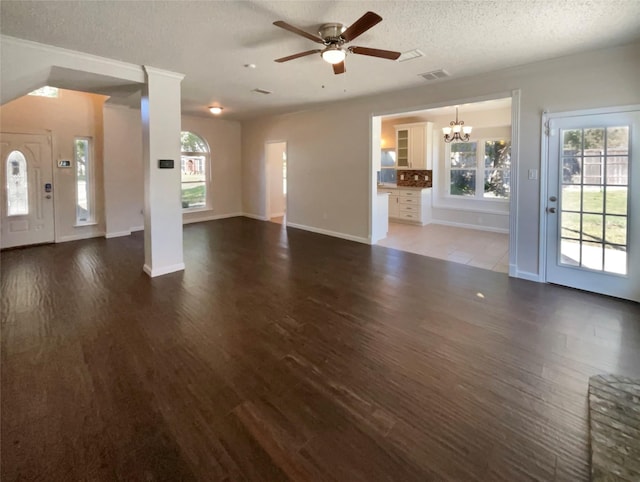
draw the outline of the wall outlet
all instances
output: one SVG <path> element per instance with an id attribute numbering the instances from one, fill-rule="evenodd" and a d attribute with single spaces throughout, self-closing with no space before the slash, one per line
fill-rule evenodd
<path id="1" fill-rule="evenodd" d="M 414 175 L 414 180 L 416 180 L 417 181 L 419 177 L 418 175 Z"/>
<path id="2" fill-rule="evenodd" d="M 404 174 L 401 174 L 400 177 L 401 180 L 404 180 Z"/>

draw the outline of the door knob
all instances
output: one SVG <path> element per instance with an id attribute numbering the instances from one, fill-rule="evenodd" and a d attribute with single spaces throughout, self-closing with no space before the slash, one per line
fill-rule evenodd
<path id="1" fill-rule="evenodd" d="M 554 207 L 548 207 L 547 210 L 547 212 L 552 214 L 556 213 L 556 208 Z"/>
<path id="2" fill-rule="evenodd" d="M 552 196 L 548 199 L 552 202 L 556 202 L 557 200 L 556 196 Z"/>
<path id="3" fill-rule="evenodd" d="M 48 193 L 45 197 L 47 198 L 45 199 L 50 199 L 53 197 L 49 194 Z"/>

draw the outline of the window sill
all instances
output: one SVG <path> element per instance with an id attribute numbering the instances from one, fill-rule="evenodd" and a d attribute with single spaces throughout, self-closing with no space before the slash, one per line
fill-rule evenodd
<path id="1" fill-rule="evenodd" d="M 89 226 L 94 226 L 99 224 L 95 221 L 89 221 L 91 222 L 76 223 L 73 227 L 75 228 Z"/>
<path id="2" fill-rule="evenodd" d="M 183 209 L 182 212 L 184 214 L 198 213 L 212 211 L 212 208 L 208 207 L 203 207 L 201 208 L 193 208 Z"/>
<path id="3" fill-rule="evenodd" d="M 434 200 L 431 207 L 438 209 L 443 209 L 460 211 L 482 213 L 507 216 L 510 214 L 509 208 L 510 206 L 508 202 L 500 201 L 499 205 L 505 206 L 506 210 L 490 209 L 491 206 L 486 204 L 487 200 L 465 200 L 465 204 L 461 204 L 450 202 L 452 198 L 445 198 L 438 201 Z"/>

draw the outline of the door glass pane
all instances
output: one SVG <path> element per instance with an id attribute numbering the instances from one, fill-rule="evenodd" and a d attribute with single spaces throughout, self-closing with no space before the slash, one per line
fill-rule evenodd
<path id="1" fill-rule="evenodd" d="M 562 157 L 562 172 L 563 182 L 567 184 L 581 184 L 582 166 L 582 159 L 579 157 Z"/>
<path id="2" fill-rule="evenodd" d="M 570 213 L 562 211 L 561 214 L 561 235 L 563 238 L 580 239 L 580 213 Z"/>
<path id="3" fill-rule="evenodd" d="M 622 245 L 626 245 L 627 241 L 627 216 L 612 216 L 608 215 L 606 218 L 605 239 L 608 243 L 612 243 Z"/>
<path id="4" fill-rule="evenodd" d="M 617 156 L 608 157 L 606 166 L 607 172 L 606 181 L 608 185 L 628 185 L 628 156 L 616 155 Z"/>
<path id="5" fill-rule="evenodd" d="M 584 156 L 591 155 L 589 152 L 590 151 L 601 153 L 604 149 L 604 136 L 605 128 L 592 128 L 590 129 L 585 129 L 584 134 Z"/>
<path id="6" fill-rule="evenodd" d="M 586 157 L 583 160 L 584 171 L 583 174 L 583 184 L 594 184 L 599 185 L 603 183 L 604 169 L 604 157 L 599 156 L 597 157 Z M 585 149 L 585 156 L 587 155 L 588 150 Z"/>
<path id="7" fill-rule="evenodd" d="M 603 213 L 604 187 L 598 186 L 585 186 L 583 189 L 583 203 L 582 210 L 586 212 L 597 213 Z"/>
<path id="8" fill-rule="evenodd" d="M 627 198 L 627 187 L 606 187 L 606 214 L 618 214 L 627 215 L 627 207 L 628 203 Z"/>
<path id="9" fill-rule="evenodd" d="M 563 147 L 563 151 L 562 155 L 566 156 L 574 154 L 581 155 L 582 147 L 582 129 L 571 129 L 569 130 L 562 130 Z"/>
<path id="10" fill-rule="evenodd" d="M 582 266 L 590 269 L 597 270 L 602 270 L 603 266 L 603 244 L 599 243 L 587 242 L 586 241 L 582 243 Z"/>
<path id="11" fill-rule="evenodd" d="M 580 211 L 581 207 L 581 200 L 582 186 L 567 185 L 563 185 L 562 188 L 562 211 Z"/>
<path id="12" fill-rule="evenodd" d="M 604 271 L 623 275 L 627 275 L 627 256 L 626 247 L 605 245 Z"/>
<path id="13" fill-rule="evenodd" d="M 562 239 L 561 242 L 561 263 L 566 265 L 575 266 L 580 266 L 580 242 L 576 240 Z"/>
<path id="14" fill-rule="evenodd" d="M 28 186 L 27 163 L 25 156 L 19 151 L 12 151 L 9 155 L 6 162 L 6 170 L 7 216 L 12 216 L 27 215 L 29 211 L 28 192 Z"/>
<path id="15" fill-rule="evenodd" d="M 620 127 L 613 127 L 607 128 L 607 156 L 613 156 L 622 155 L 627 156 L 629 152 L 628 148 L 629 142 L 629 126 L 622 126 Z"/>
<path id="16" fill-rule="evenodd" d="M 582 219 L 582 227 L 583 239 L 591 241 L 602 241 L 603 229 L 603 215 L 583 214 Z"/>

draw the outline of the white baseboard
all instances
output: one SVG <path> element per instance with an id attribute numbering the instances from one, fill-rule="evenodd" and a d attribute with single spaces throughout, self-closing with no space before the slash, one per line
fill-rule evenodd
<path id="1" fill-rule="evenodd" d="M 539 274 L 530 272 L 520 271 L 513 265 L 509 265 L 509 275 L 516 278 L 517 278 L 541 283 L 545 281 L 541 279 Z"/>
<path id="2" fill-rule="evenodd" d="M 221 214 L 209 214 L 199 217 L 194 216 L 190 218 L 183 218 L 183 224 L 188 224 L 208 221 L 243 216 L 244 213 L 239 212 L 235 213 Z"/>
<path id="3" fill-rule="evenodd" d="M 144 231 L 144 225 L 140 225 L 140 226 L 131 227 L 130 229 L 131 233 L 139 231 Z"/>
<path id="4" fill-rule="evenodd" d="M 118 237 L 127 236 L 131 235 L 131 231 L 127 230 L 128 231 L 113 232 L 109 233 L 109 232 L 105 234 L 105 238 L 108 239 Z"/>
<path id="5" fill-rule="evenodd" d="M 143 270 L 144 272 L 151 277 L 155 277 L 175 272 L 184 270 L 185 268 L 184 262 L 172 265 L 166 266 L 159 268 L 152 268 L 145 264 L 144 263 Z"/>
<path id="6" fill-rule="evenodd" d="M 248 213 L 243 213 L 242 216 L 250 218 L 264 221 L 268 221 L 269 219 L 269 218 L 265 216 Z"/>
<path id="7" fill-rule="evenodd" d="M 293 223 L 287 222 L 285 226 L 304 230 L 316 233 L 330 236 L 348 240 L 362 243 L 366 244 L 370 244 L 370 240 L 368 238 L 364 237 L 355 236 L 347 234 L 324 229 Z"/>
<path id="8" fill-rule="evenodd" d="M 61 236 L 54 241 L 57 243 L 59 243 L 80 240 L 93 238 L 100 237 L 104 237 L 106 233 L 102 231 L 100 232 L 94 232 L 77 234 L 73 235 Z"/>
<path id="9" fill-rule="evenodd" d="M 507 234 L 509 233 L 509 228 L 501 228 L 486 226 L 471 224 L 461 223 L 448 221 L 438 220 L 431 220 L 431 223 L 434 224 L 444 225 L 469 229 L 473 229 L 477 230 Z"/>

